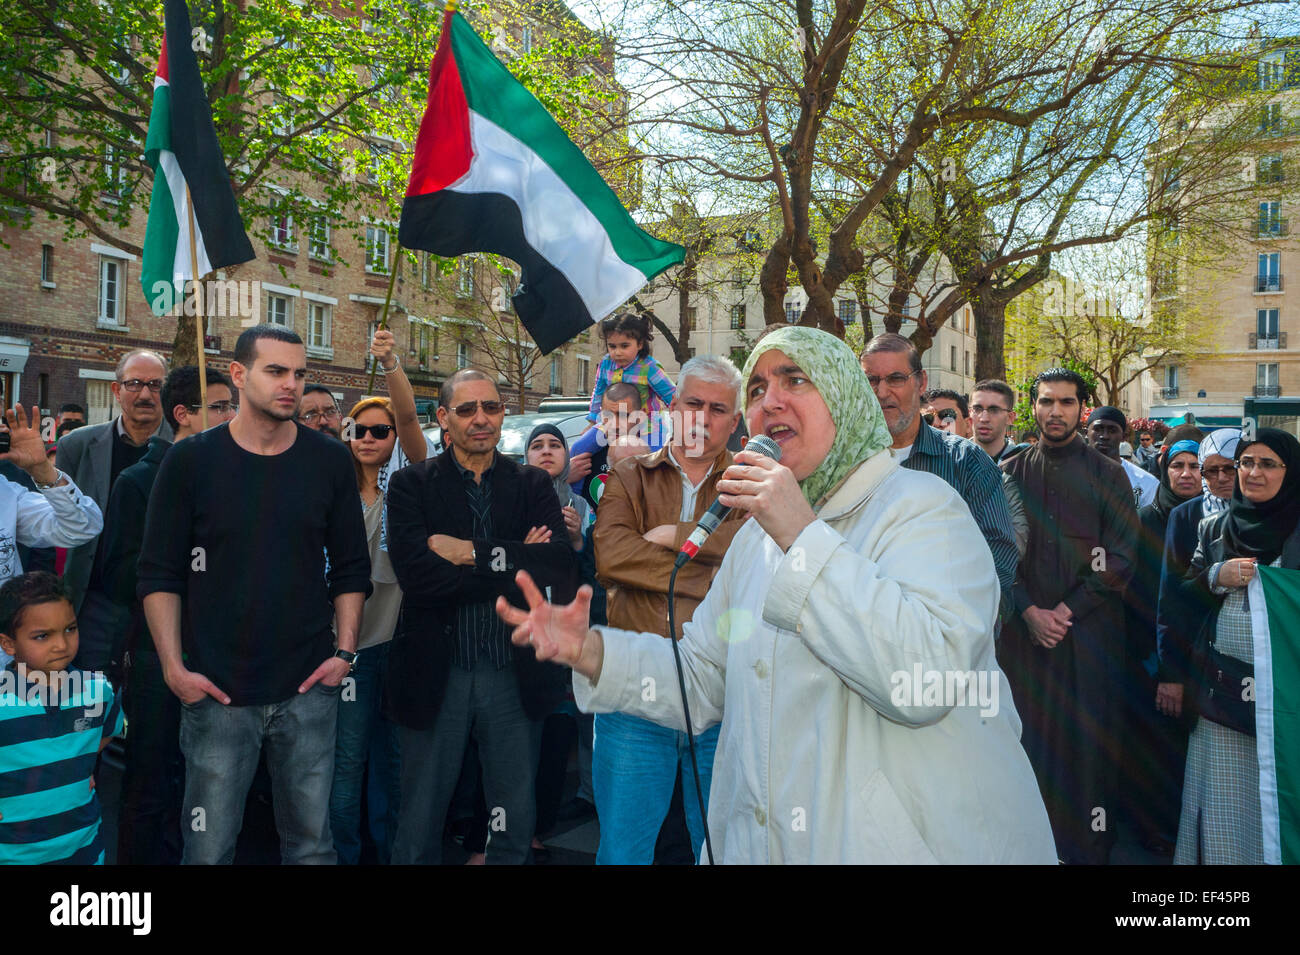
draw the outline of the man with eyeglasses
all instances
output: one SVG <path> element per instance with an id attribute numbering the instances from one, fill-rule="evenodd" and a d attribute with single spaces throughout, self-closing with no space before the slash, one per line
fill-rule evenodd
<path id="1" fill-rule="evenodd" d="M 1015 392 L 1006 382 L 994 379 L 986 379 L 977 383 L 972 391 L 970 408 L 973 431 L 973 438 L 995 463 L 1000 463 L 1004 460 L 1026 449 L 1029 445 L 1012 443 L 1007 436 L 1016 420 L 1015 407 Z"/>
<path id="2" fill-rule="evenodd" d="M 174 433 L 164 418 L 160 393 L 168 371 L 166 362 L 155 350 L 137 349 L 125 353 L 117 364 L 111 390 L 121 413 L 108 423 L 78 428 L 61 438 L 57 446 L 58 465 L 106 514 L 111 489 L 123 470 L 141 460 L 147 451 L 149 439 L 156 435 L 170 442 Z M 73 665 L 83 669 L 110 671 L 110 678 L 120 675 L 121 640 L 130 619 L 127 613 L 107 595 L 103 580 L 104 568 L 103 535 L 69 551 L 63 573 L 73 593 L 80 634 L 79 651 Z"/>
<path id="3" fill-rule="evenodd" d="M 314 430 L 320 431 L 338 438 L 340 434 L 342 414 L 336 403 L 333 395 L 325 385 L 315 383 L 306 385 L 297 419 L 301 423 Z"/>
<path id="4" fill-rule="evenodd" d="M 493 609 L 497 595 L 522 600 L 514 579 L 518 569 L 526 569 L 567 603 L 577 591 L 578 566 L 552 482 L 542 470 L 518 464 L 496 451 L 505 410 L 495 382 L 481 371 L 463 368 L 443 383 L 437 420 L 452 444 L 448 451 L 397 471 L 389 479 L 387 499 L 387 549 L 403 594 L 399 628 L 389 648 L 386 712 L 399 727 L 401 762 L 400 809 L 392 855 L 393 864 L 439 864 L 444 823 L 471 733 L 477 742 L 489 819 L 488 863 L 524 863 L 529 857 L 536 813 L 534 785 L 543 718 L 563 699 L 566 673 L 510 643 L 509 630 Z"/>
<path id="5" fill-rule="evenodd" d="M 989 547 L 997 569 L 1002 596 L 999 619 L 1004 619 L 1009 610 L 1019 554 L 1013 522 L 1000 473 L 994 464 L 973 442 L 930 426 L 921 417 L 922 396 L 929 383 L 922 367 L 919 353 L 909 340 L 892 332 L 873 337 L 860 355 L 860 363 L 880 404 L 893 440 L 893 454 L 903 468 L 930 472 L 950 483 L 968 506 Z"/>
<path id="6" fill-rule="evenodd" d="M 161 664 L 136 594 L 137 564 L 143 544 L 148 500 L 164 457 L 172 446 L 205 430 L 198 365 L 189 365 L 171 370 L 161 390 L 162 410 L 176 437 L 172 444 L 156 435 L 149 440 L 145 457 L 122 472 L 110 495 L 104 530 L 105 585 L 110 598 L 129 612 L 129 624 L 124 635 L 126 684 L 123 702 L 128 724 L 119 814 L 117 864 L 178 864 L 181 857 L 180 809 L 183 762 L 179 743 L 180 703 L 163 680 Z M 206 429 L 231 421 L 239 410 L 228 378 L 213 367 L 206 369 L 207 392 Z"/>

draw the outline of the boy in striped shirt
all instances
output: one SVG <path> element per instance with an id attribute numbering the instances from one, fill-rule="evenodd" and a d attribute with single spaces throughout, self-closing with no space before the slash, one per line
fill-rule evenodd
<path id="1" fill-rule="evenodd" d="M 67 669 L 78 650 L 77 622 L 66 584 L 52 573 L 36 571 L 8 580 L 0 589 L 0 647 L 15 659 L 0 674 L 0 864 L 104 864 L 100 804 L 94 789 L 93 773 L 99 751 L 124 728 L 120 702 L 102 673 Z"/>

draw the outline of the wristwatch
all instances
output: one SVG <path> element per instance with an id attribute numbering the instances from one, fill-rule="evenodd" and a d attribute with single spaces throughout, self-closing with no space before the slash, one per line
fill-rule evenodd
<path id="1" fill-rule="evenodd" d="M 352 672 L 355 668 L 358 653 L 342 649 L 338 649 L 333 656 L 342 659 L 349 664 L 349 672 Z"/>

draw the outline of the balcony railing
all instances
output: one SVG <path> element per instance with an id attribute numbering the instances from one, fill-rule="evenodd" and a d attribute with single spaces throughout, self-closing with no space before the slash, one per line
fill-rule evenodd
<path id="1" fill-rule="evenodd" d="M 1287 332 L 1282 332 L 1275 333 L 1270 336 L 1263 336 L 1251 331 L 1248 335 L 1248 347 L 1253 350 L 1274 350 L 1287 348 Z"/>
<path id="2" fill-rule="evenodd" d="M 1253 387 L 1253 396 L 1257 398 L 1275 398 L 1280 396 L 1280 385 L 1260 385 L 1258 384 Z"/>
<path id="3" fill-rule="evenodd" d="M 1180 389 L 1177 385 L 1172 387 L 1165 387 L 1161 388 L 1161 398 L 1164 399 L 1178 398 Z"/>
<path id="4" fill-rule="evenodd" d="M 1257 293 L 1274 292 L 1279 292 L 1283 290 L 1282 275 L 1257 275 L 1254 281 L 1254 291 Z"/>

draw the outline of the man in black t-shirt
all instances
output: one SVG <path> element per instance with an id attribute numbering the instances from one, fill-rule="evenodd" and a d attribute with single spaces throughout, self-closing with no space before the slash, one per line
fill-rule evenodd
<path id="1" fill-rule="evenodd" d="M 344 444 L 295 423 L 306 371 L 306 351 L 298 336 L 274 324 L 247 329 L 238 340 L 229 376 L 241 395 L 236 418 L 174 446 L 162 462 L 149 502 L 137 586 L 167 685 L 182 703 L 180 740 L 186 763 L 183 863 L 230 863 L 249 786 L 265 747 L 284 863 L 335 863 L 328 817 L 340 686 L 354 658 L 363 602 L 371 591 L 368 549 L 350 453 Z M 337 654 L 331 620 L 337 621 Z"/>

